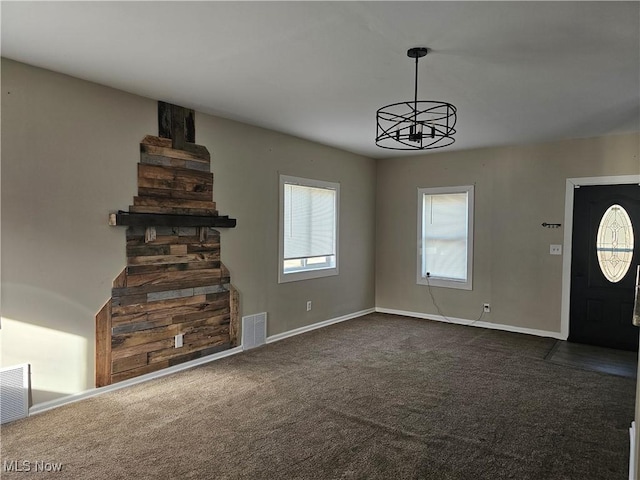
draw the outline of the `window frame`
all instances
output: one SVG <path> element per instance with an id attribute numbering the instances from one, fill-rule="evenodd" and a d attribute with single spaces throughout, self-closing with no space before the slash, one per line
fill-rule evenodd
<path id="1" fill-rule="evenodd" d="M 285 283 L 339 275 L 339 227 L 340 197 L 340 183 L 326 181 L 280 174 L 279 179 L 279 235 L 278 276 L 278 283 Z M 284 188 L 286 184 L 290 184 L 308 187 L 331 189 L 335 191 L 335 266 L 333 267 L 326 267 L 302 271 L 285 273 L 284 270 Z"/>
<path id="2" fill-rule="evenodd" d="M 473 267 L 474 233 L 474 185 L 465 185 L 461 186 L 439 187 L 432 187 L 418 188 L 417 239 L 417 284 L 448 288 L 467 290 L 473 290 Z M 424 195 L 450 194 L 467 193 L 467 264 L 466 281 L 440 277 L 423 275 L 423 248 L 424 242 L 423 238 L 424 204 Z"/>

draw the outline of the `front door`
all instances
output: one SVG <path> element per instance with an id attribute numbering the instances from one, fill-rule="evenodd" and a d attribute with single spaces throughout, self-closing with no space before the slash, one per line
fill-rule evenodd
<path id="1" fill-rule="evenodd" d="M 569 341 L 625 350 L 638 350 L 638 330 L 632 324 L 636 269 L 640 261 L 640 185 L 583 186 L 574 191 L 574 203 L 571 277 Z"/>

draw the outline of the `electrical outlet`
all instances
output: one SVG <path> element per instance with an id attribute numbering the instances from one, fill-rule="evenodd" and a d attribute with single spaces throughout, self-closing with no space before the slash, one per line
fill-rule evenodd
<path id="1" fill-rule="evenodd" d="M 489 303 L 484 303 L 483 306 L 483 312 L 486 313 L 490 313 L 491 311 L 491 307 Z"/>
<path id="2" fill-rule="evenodd" d="M 562 245 L 555 244 L 551 244 L 550 247 L 550 255 L 561 255 L 562 253 Z"/>
<path id="3" fill-rule="evenodd" d="M 306 309 L 307 311 L 311 311 L 312 309 L 312 301 L 307 301 L 306 305 Z"/>
<path id="4" fill-rule="evenodd" d="M 183 338 L 184 334 L 179 334 L 174 336 L 175 340 L 174 348 L 179 348 L 183 346 Z"/>

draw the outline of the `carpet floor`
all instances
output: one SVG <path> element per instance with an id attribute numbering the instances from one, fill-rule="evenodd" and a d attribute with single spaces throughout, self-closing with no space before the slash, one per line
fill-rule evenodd
<path id="1" fill-rule="evenodd" d="M 371 314 L 145 383 L 77 402 L 6 425 L 1 429 L 2 478 L 115 479 L 517 479 L 623 480 L 628 478 L 629 427 L 634 415 L 635 379 L 555 365 L 544 360 L 556 340 L 512 333 L 380 314 Z M 62 463 L 62 473 L 35 472 L 36 461 Z M 6 472 L 11 461 L 30 462 L 30 472 Z"/>

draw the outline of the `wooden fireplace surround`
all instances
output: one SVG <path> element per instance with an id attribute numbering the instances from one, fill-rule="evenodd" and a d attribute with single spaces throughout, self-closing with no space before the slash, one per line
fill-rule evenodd
<path id="1" fill-rule="evenodd" d="M 214 228 L 234 228 L 237 220 L 219 215 L 213 200 L 213 175 L 210 171 L 210 154 L 204 146 L 195 144 L 194 111 L 158 101 L 159 136 L 146 136 L 140 144 L 140 162 L 138 166 L 138 193 L 128 211 L 109 214 L 109 224 L 126 226 L 127 265 L 113 282 L 111 297 L 96 316 L 96 386 L 100 387 L 215 353 L 236 346 L 238 342 L 238 293 L 231 284 L 230 273 L 220 259 L 220 233 Z M 183 346 L 176 347 L 176 335 L 182 335 Z"/>

